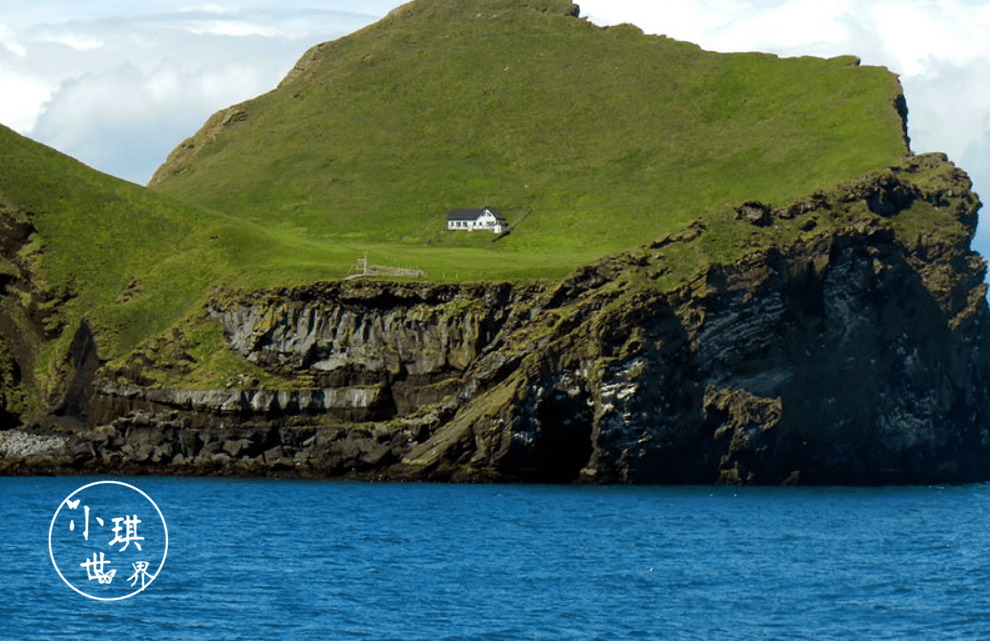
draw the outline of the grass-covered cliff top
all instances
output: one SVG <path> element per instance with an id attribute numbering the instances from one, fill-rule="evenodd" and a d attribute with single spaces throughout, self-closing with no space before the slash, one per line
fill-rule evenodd
<path id="1" fill-rule="evenodd" d="M 288 242 L 325 243 L 330 261 L 342 274 L 366 251 L 374 263 L 420 268 L 439 280 L 558 277 L 582 263 L 681 228 L 714 206 L 756 198 L 778 203 L 897 162 L 908 152 L 897 104 L 902 95 L 895 75 L 882 68 L 859 66 L 854 57 L 781 59 L 767 54 L 717 54 L 661 36 L 648 36 L 630 25 L 602 29 L 579 17 L 571 3 L 559 0 L 415 0 L 365 30 L 312 48 L 276 90 L 218 113 L 174 153 L 152 180 L 153 189 L 270 227 Z M 439 233 L 449 208 L 498 206 L 515 226 L 511 235 L 493 244 L 491 234 Z"/>
<path id="2" fill-rule="evenodd" d="M 608 307 L 602 332 L 634 343 L 642 338 L 623 314 L 653 296 L 683 302 L 735 291 L 752 293 L 771 282 L 789 288 L 813 271 L 815 282 L 830 269 L 834 249 L 860 243 L 862 266 L 878 275 L 908 266 L 920 279 L 917 304 L 925 308 L 933 300 L 954 328 L 985 308 L 984 262 L 968 249 L 980 205 L 967 176 L 938 153 L 907 158 L 903 163 L 809 194 L 779 208 L 755 201 L 714 209 L 677 234 L 664 234 L 627 252 L 613 254 L 578 268 L 565 279 L 508 288 L 502 283 L 441 284 L 356 281 L 313 283 L 305 286 L 264 289 L 224 288 L 213 293 L 206 307 L 218 313 L 244 306 L 253 308 L 265 321 L 244 329 L 265 346 L 269 331 L 279 334 L 277 318 L 298 318 L 301 300 L 332 317 L 331 308 L 342 305 L 352 310 L 367 309 L 374 319 L 384 305 L 401 317 L 409 308 L 420 307 L 404 330 L 415 332 L 425 315 L 437 323 L 472 325 L 463 319 L 440 321 L 441 316 L 486 316 L 493 301 L 511 291 L 509 332 L 517 332 L 504 348 L 505 353 L 536 355 L 531 349 L 555 332 L 564 337 L 576 316 Z M 234 353 L 211 314 L 204 311 L 186 318 L 169 332 L 146 341 L 127 358 L 111 364 L 105 375 L 123 385 L 172 389 L 223 389 L 235 385 L 269 390 L 314 389 L 313 372 L 267 362 L 266 370 Z M 321 324 L 306 311 L 303 333 Z M 596 348 L 594 340 L 579 352 L 593 361 Z M 897 288 L 911 287 L 912 279 L 900 272 Z M 686 325 L 703 324 L 703 316 L 681 318 Z M 878 283 L 866 278 L 860 285 L 874 289 Z M 398 349 L 390 343 L 384 350 Z"/>

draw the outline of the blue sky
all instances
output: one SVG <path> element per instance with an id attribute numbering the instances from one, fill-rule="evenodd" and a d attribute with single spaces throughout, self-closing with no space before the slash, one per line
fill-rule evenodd
<path id="1" fill-rule="evenodd" d="M 4 0 L 0 13 L 0 122 L 108 173 L 143 184 L 172 148 L 196 130 L 213 111 L 271 90 L 308 47 L 335 38 L 377 20 L 402 2 L 387 0 L 174 1 L 170 0 Z M 909 103 L 909 131 L 914 151 L 943 151 L 971 174 L 977 189 L 990 199 L 990 37 L 990 0 L 584 0 L 581 14 L 600 25 L 631 22 L 649 33 L 661 33 L 717 51 L 766 51 L 786 56 L 855 54 L 866 64 L 884 65 L 899 74 Z M 975 247 L 990 255 L 990 224 L 981 224 Z"/>

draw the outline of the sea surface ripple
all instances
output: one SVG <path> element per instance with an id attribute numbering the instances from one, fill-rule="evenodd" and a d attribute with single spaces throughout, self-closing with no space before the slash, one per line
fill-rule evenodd
<path id="1" fill-rule="evenodd" d="M 121 638 L 230 639 L 518 640 L 523 639 L 990 639 L 990 484 L 953 487 L 839 488 L 609 487 L 400 484 L 139 477 L 116 479 L 141 489 L 158 505 L 168 525 L 168 554 L 160 574 L 143 592 L 113 603 L 88 599 L 72 590 L 55 571 L 48 548 L 49 526 L 64 497 L 99 478 L 0 478 L 0 639 L 117 639 Z"/>

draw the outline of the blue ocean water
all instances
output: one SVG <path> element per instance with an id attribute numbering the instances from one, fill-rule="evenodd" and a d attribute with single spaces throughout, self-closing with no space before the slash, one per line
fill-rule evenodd
<path id="1" fill-rule="evenodd" d="M 216 479 L 120 478 L 152 498 L 167 523 L 168 550 L 160 572 L 144 591 L 119 601 L 96 601 L 77 593 L 57 574 L 51 556 L 88 560 L 91 551 L 80 540 L 81 508 L 54 516 L 66 497 L 97 478 L 0 478 L 0 637 L 7 639 L 470 639 L 990 639 L 990 487 L 821 488 L 596 487 L 394 484 Z M 91 511 L 137 515 L 145 553 L 154 556 L 164 550 L 150 507 L 76 496 L 94 503 Z M 111 585 L 88 579 L 86 567 L 61 560 L 69 581 L 95 592 L 137 574 L 115 556 L 120 568 Z M 104 527 L 90 523 L 94 544 L 104 545 L 113 525 L 106 517 Z M 78 521 L 70 532 L 66 516 Z M 55 543 L 49 553 L 49 527 Z"/>

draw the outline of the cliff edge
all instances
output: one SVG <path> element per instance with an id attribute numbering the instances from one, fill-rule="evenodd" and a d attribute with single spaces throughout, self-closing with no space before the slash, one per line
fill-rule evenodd
<path id="1" fill-rule="evenodd" d="M 676 235 L 665 234 L 647 246 L 588 265 L 557 284 L 429 284 L 353 281 L 260 291 L 217 291 L 188 329 L 157 337 L 126 360 L 105 366 L 87 382 L 88 396 L 72 417 L 87 427 L 62 433 L 69 441 L 47 453 L 0 459 L 3 472 L 226 474 L 418 480 L 630 483 L 880 484 L 977 481 L 990 478 L 990 361 L 984 260 L 969 249 L 980 205 L 965 174 L 940 155 L 924 155 L 777 209 L 755 201 L 713 212 Z M 220 333 L 224 350 L 257 374 L 230 378 L 220 387 L 179 388 L 168 385 L 202 366 L 195 357 L 204 326 Z"/>

